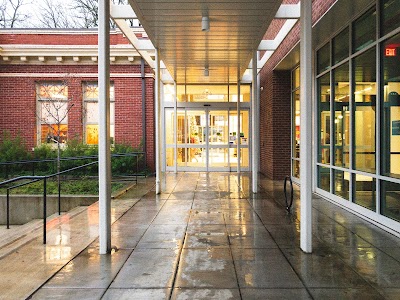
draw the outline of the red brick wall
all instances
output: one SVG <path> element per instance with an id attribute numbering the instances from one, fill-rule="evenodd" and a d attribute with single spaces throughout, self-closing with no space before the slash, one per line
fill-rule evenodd
<path id="1" fill-rule="evenodd" d="M 41 32 L 36 30 L 31 33 L 27 32 L 23 33 L 0 34 L 0 44 L 15 44 L 38 45 L 98 45 L 98 38 L 97 31 L 91 33 L 86 31 L 82 31 L 81 33 L 73 33 L 69 34 L 64 32 L 64 33 L 55 34 L 53 33 L 39 33 Z M 129 44 L 129 40 L 121 34 L 111 33 L 110 36 L 110 45 L 125 44 Z M 141 35 L 137 35 L 140 39 Z"/>
<path id="2" fill-rule="evenodd" d="M 0 132 L 7 131 L 14 135 L 21 135 L 25 141 L 28 150 L 36 145 L 36 120 L 35 111 L 36 107 L 35 84 L 40 81 L 53 81 L 62 80 L 68 84 L 68 95 L 74 105 L 68 117 L 68 139 L 77 137 L 82 138 L 83 128 L 82 85 L 85 81 L 97 81 L 97 77 L 78 77 L 73 75 L 79 73 L 97 73 L 97 66 L 93 65 L 56 65 L 33 66 L 29 65 L 1 65 L 0 73 L 18 73 L 27 74 L 27 76 L 15 77 L 0 77 Z M 140 65 L 112 65 L 110 69 L 111 79 L 115 88 L 115 143 L 128 143 L 136 148 L 142 139 L 142 85 L 140 77 L 112 77 L 112 73 L 140 74 Z M 154 168 L 154 121 L 153 114 L 154 78 L 146 78 L 146 111 L 147 119 L 146 123 L 147 137 L 147 155 L 149 167 Z M 70 74 L 66 77 L 29 77 L 35 73 L 55 73 Z M 152 73 L 151 68 L 146 68 L 146 73 Z"/>
<path id="3" fill-rule="evenodd" d="M 298 22 L 271 57 L 261 71 L 261 79 L 260 83 L 264 90 L 261 92 L 260 105 L 260 171 L 269 178 L 276 180 L 281 180 L 285 176 L 290 174 L 291 136 L 291 96 L 290 71 L 273 71 L 277 65 L 295 45 L 299 40 L 300 27 Z M 315 23 L 336 1 L 334 0 L 313 0 L 313 22 Z M 267 31 L 265 38 L 273 38 L 282 25 L 280 20 L 274 20 Z M 294 0 L 285 2 L 297 3 Z"/>

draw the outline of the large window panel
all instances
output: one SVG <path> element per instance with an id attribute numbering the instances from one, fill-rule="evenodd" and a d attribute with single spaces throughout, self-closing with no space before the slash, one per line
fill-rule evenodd
<path id="1" fill-rule="evenodd" d="M 299 162 L 300 154 L 300 67 L 296 67 L 292 72 L 292 176 L 299 179 L 300 171 L 300 160 Z"/>
<path id="2" fill-rule="evenodd" d="M 376 12 L 374 7 L 364 14 L 353 23 L 353 53 L 358 51 L 366 47 L 372 43 L 376 40 Z"/>
<path id="3" fill-rule="evenodd" d="M 328 192 L 330 192 L 330 168 L 319 166 L 318 167 L 318 171 L 317 186 L 322 189 Z"/>
<path id="4" fill-rule="evenodd" d="M 84 115 L 85 121 L 84 130 L 85 140 L 86 144 L 91 145 L 97 145 L 99 136 L 99 116 L 98 93 L 98 86 L 97 82 L 86 82 L 83 86 Z M 111 143 L 114 144 L 115 130 L 115 104 L 114 87 L 111 83 L 110 88 L 110 129 Z"/>
<path id="5" fill-rule="evenodd" d="M 68 115 L 69 111 L 72 107 L 71 101 L 68 98 L 68 87 L 65 82 L 42 82 L 37 84 L 36 88 L 37 108 L 37 112 L 40 143 L 58 143 L 56 142 L 64 143 L 67 141 L 68 129 Z"/>
<path id="6" fill-rule="evenodd" d="M 350 168 L 350 157 L 349 153 L 350 149 L 350 118 L 349 105 L 350 93 L 349 70 L 349 64 L 347 63 L 342 65 L 334 70 L 334 106 L 335 110 L 334 131 L 334 160 L 333 162 L 335 166 L 345 167 Z"/>
<path id="7" fill-rule="evenodd" d="M 334 194 L 344 199 L 349 200 L 349 196 L 350 192 L 349 188 L 350 184 L 350 173 L 341 171 L 339 170 L 333 170 L 334 186 Z"/>
<path id="8" fill-rule="evenodd" d="M 318 98 L 319 96 L 318 107 L 319 111 L 318 120 L 319 127 L 318 134 L 319 132 L 318 162 L 326 164 L 330 164 L 330 147 L 331 129 L 330 122 L 331 118 L 330 113 L 330 77 L 329 73 L 328 73 L 318 79 Z"/>
<path id="9" fill-rule="evenodd" d="M 327 43 L 327 44 L 317 51 L 317 70 L 318 74 L 326 70 L 330 67 L 330 43 Z"/>
<path id="10" fill-rule="evenodd" d="M 373 173 L 375 172 L 375 137 L 376 127 L 375 123 L 376 115 L 376 60 L 375 49 L 371 49 L 354 59 L 354 76 L 355 80 L 354 89 L 355 119 L 355 169 Z"/>
<path id="11" fill-rule="evenodd" d="M 400 13 L 400 1 L 398 0 L 383 0 L 381 1 L 382 5 L 382 19 L 381 26 L 382 30 L 382 35 L 385 35 L 395 29 L 399 27 Z"/>
<path id="12" fill-rule="evenodd" d="M 382 162 L 382 173 L 385 175 L 400 178 L 400 33 L 392 38 L 384 42 L 382 46 L 383 67 L 383 95 L 384 100 L 382 109 L 383 111 L 382 126 L 381 124 L 382 140 L 381 154 Z"/>
<path id="13" fill-rule="evenodd" d="M 357 204 L 374 211 L 376 210 L 376 179 L 371 177 L 363 175 L 357 174 L 355 176 L 355 189 L 354 202 Z"/>
<path id="14" fill-rule="evenodd" d="M 333 65 L 341 61 L 349 56 L 349 31 L 348 27 L 347 27 L 333 39 Z"/>
<path id="15" fill-rule="evenodd" d="M 385 181 L 381 181 L 381 214 L 395 220 L 400 221 L 400 184 Z"/>

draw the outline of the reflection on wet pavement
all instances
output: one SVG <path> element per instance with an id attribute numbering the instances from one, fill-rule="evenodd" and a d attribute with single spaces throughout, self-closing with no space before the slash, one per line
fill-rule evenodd
<path id="1" fill-rule="evenodd" d="M 287 214 L 284 207 L 283 183 L 270 181 L 264 178 L 259 181 L 263 188 L 257 196 L 250 193 L 250 179 L 248 174 L 218 173 L 169 173 L 164 176 L 162 195 L 155 195 L 154 189 L 142 196 L 138 202 L 128 194 L 119 200 L 132 206 L 120 217 L 116 214 L 112 230 L 112 243 L 116 248 L 111 255 L 98 255 L 98 242 L 95 238 L 97 229 L 97 219 L 87 221 L 87 225 L 67 223 L 53 238 L 55 244 L 44 252 L 30 247 L 29 251 L 42 253 L 35 257 L 38 261 L 35 267 L 41 268 L 42 261 L 47 267 L 48 276 L 57 273 L 33 295 L 33 299 L 60 298 L 89 299 L 355 299 L 400 299 L 400 244 L 399 239 L 350 213 L 318 197 L 313 199 L 313 254 L 305 254 L 299 248 L 299 209 L 298 188 L 295 193 L 295 207 L 292 215 Z M 80 235 L 94 240 L 89 247 L 77 255 L 74 244 L 80 242 Z M 1 261 L 3 274 L 15 272 L 14 279 L 22 273 Z M 15 271 L 6 272 L 5 267 Z M 57 262 L 50 268 L 52 261 Z"/>

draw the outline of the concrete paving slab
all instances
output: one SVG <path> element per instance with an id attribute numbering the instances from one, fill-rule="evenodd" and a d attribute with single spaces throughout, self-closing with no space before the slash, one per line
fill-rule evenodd
<path id="1" fill-rule="evenodd" d="M 89 300 L 100 300 L 103 294 L 105 293 L 106 289 L 94 289 L 92 288 L 88 289 L 66 288 L 42 288 L 36 293 L 32 296 L 31 300 L 51 300 L 55 299 L 70 300 L 82 299 Z"/>
<path id="2" fill-rule="evenodd" d="M 176 300 L 198 300 L 202 299 L 229 300 L 241 300 L 239 289 L 174 289 L 171 299 Z"/>

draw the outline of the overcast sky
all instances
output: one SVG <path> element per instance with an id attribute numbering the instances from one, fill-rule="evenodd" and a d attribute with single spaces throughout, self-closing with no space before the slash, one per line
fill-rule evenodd
<path id="1" fill-rule="evenodd" d="M 24 0 L 24 4 L 18 12 L 29 17 L 20 22 L 14 27 L 20 28 L 22 27 L 25 28 L 29 27 L 34 28 L 41 28 L 45 26 L 40 21 L 42 13 L 42 8 L 45 4 L 44 0 Z M 73 17 L 75 12 L 70 7 L 72 4 L 72 0 L 49 0 L 53 3 L 57 5 L 58 9 L 63 15 L 67 15 Z M 12 7 L 8 3 L 8 12 L 11 12 L 10 8 Z M 0 0 L 0 4 L 4 1 Z"/>

